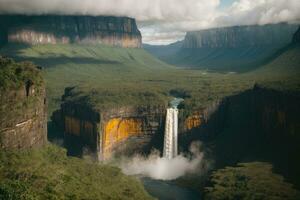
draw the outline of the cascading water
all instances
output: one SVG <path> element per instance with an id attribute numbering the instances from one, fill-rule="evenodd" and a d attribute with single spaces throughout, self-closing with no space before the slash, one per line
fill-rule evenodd
<path id="1" fill-rule="evenodd" d="M 177 142 L 178 130 L 178 109 L 176 108 L 168 108 L 167 111 L 166 121 L 165 128 L 164 146 L 164 150 L 163 155 L 165 158 L 171 159 L 177 156 L 177 146 L 178 140 Z"/>
<path id="2" fill-rule="evenodd" d="M 166 158 L 171 159 L 177 156 L 178 152 L 178 111 L 177 107 L 182 100 L 183 102 L 183 99 L 175 98 L 171 103 L 172 107 L 167 109 L 167 113 L 166 117 L 165 128 L 164 143 L 163 156 Z"/>

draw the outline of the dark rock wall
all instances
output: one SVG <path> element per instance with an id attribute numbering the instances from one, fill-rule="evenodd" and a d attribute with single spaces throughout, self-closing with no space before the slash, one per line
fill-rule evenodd
<path id="1" fill-rule="evenodd" d="M 0 113 L 0 149 L 10 150 L 15 149 L 25 149 L 34 147 L 38 147 L 44 145 L 47 141 L 47 117 L 46 94 L 44 85 L 40 86 L 34 85 L 36 84 L 27 85 L 24 83 L 21 88 L 7 91 L 3 90 L 0 91 L 0 102 L 1 106 Z"/>
<path id="2" fill-rule="evenodd" d="M 258 161 L 266 161 L 271 162 L 274 166 L 275 171 L 284 175 L 290 181 L 300 186 L 300 162 L 298 154 L 300 151 L 300 120 L 299 116 L 300 110 L 300 94 L 298 93 L 276 91 L 256 86 L 254 88 L 236 95 L 228 97 L 219 102 L 214 103 L 209 107 L 198 113 L 203 123 L 199 126 L 180 136 L 181 147 L 187 149 L 190 143 L 195 140 L 201 140 L 205 144 L 208 157 L 215 161 L 215 167 L 220 168 L 230 165 L 234 165 L 239 162 Z"/>
<path id="3" fill-rule="evenodd" d="M 299 25 L 279 24 L 273 24 L 275 25 L 253 26 L 240 26 L 223 28 L 219 28 L 197 31 L 187 33 L 185 38 L 183 48 L 228 48 L 251 47 L 276 46 L 284 46 L 290 43 L 293 35 L 296 31 Z"/>
<path id="4" fill-rule="evenodd" d="M 295 34 L 294 33 L 293 39 L 293 43 L 300 44 L 300 26 Z"/>
<path id="5" fill-rule="evenodd" d="M 95 153 L 99 160 L 110 159 L 113 154 L 118 155 L 130 155 L 134 153 L 148 153 L 152 148 L 156 148 L 162 151 L 163 142 L 164 124 L 166 112 L 166 106 L 129 106 L 104 110 L 98 111 L 90 107 L 86 104 L 79 103 L 75 101 L 67 101 L 62 104 L 60 111 L 55 112 L 51 119 L 64 130 L 64 134 L 65 143 L 69 151 L 69 154 L 79 156 L 83 154 L 85 149 L 92 153 Z"/>
<path id="6" fill-rule="evenodd" d="M 3 45 L 5 42 L 14 43 L 23 43 L 32 45 L 39 44 L 58 44 L 60 43 L 65 44 L 72 43 L 95 44 L 101 44 L 129 48 L 141 48 L 141 35 L 134 19 L 126 17 L 112 17 L 98 16 L 96 17 L 90 16 L 33 16 L 11 15 L 13 16 L 2 15 L 0 18 L 0 26 L 1 32 L 0 37 L 0 41 Z"/>

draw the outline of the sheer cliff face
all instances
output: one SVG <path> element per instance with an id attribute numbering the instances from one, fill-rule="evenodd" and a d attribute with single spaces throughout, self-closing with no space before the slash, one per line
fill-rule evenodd
<path id="1" fill-rule="evenodd" d="M 10 150 L 15 149 L 24 149 L 41 146 L 47 142 L 47 123 L 46 110 L 45 89 L 40 72 L 32 66 L 27 66 L 27 64 L 16 64 L 1 58 L 1 75 L 6 74 L 9 79 L 5 80 L 6 77 L 1 77 L 0 98 L 0 149 Z"/>
<path id="2" fill-rule="evenodd" d="M 276 46 L 283 46 L 290 43 L 293 35 L 296 32 L 298 25 L 280 24 L 274 24 L 276 25 L 254 26 L 242 26 L 236 27 L 220 28 L 212 29 L 190 32 L 187 33 L 185 38 L 183 48 L 228 48 L 251 47 Z"/>
<path id="3" fill-rule="evenodd" d="M 100 44 L 128 48 L 141 48 L 141 35 L 134 19 L 126 17 L 110 17 L 100 16 L 96 17 L 90 16 L 2 16 L 0 18 L 1 28 L 0 41 L 2 44 L 7 42 L 10 43 L 23 43 L 32 45 L 39 44 L 66 44 L 71 43 L 94 44 Z"/>
<path id="4" fill-rule="evenodd" d="M 96 154 L 99 160 L 107 160 L 114 154 L 123 154 L 127 155 L 140 152 L 150 151 L 156 138 L 163 136 L 163 131 L 166 108 L 163 106 L 130 106 L 99 111 L 93 109 L 85 104 L 79 104 L 75 102 L 66 101 L 61 107 L 61 110 L 55 113 L 52 118 L 58 125 L 64 129 L 65 135 L 65 143 L 70 153 L 74 152 L 74 155 L 82 155 L 84 149 L 87 149 Z M 158 141 L 162 143 L 163 139 Z"/>
<path id="5" fill-rule="evenodd" d="M 300 26 L 297 31 L 294 35 L 293 39 L 293 43 L 300 44 Z"/>

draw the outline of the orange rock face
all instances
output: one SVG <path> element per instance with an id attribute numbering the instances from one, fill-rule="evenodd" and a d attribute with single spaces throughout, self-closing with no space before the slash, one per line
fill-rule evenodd
<path id="1" fill-rule="evenodd" d="M 111 119 L 106 123 L 104 127 L 104 131 L 102 141 L 102 153 L 103 159 L 108 159 L 111 155 L 112 149 L 121 142 L 125 141 L 127 139 L 132 136 L 136 136 L 142 134 L 142 122 L 140 119 L 128 118 L 124 119 L 120 118 L 115 118 Z"/>
<path id="2" fill-rule="evenodd" d="M 185 130 L 189 131 L 190 130 L 194 129 L 192 128 L 197 128 L 201 126 L 202 122 L 201 117 L 199 112 L 196 113 L 195 113 L 191 116 L 187 117 L 189 118 L 186 118 L 184 126 L 185 126 Z"/>

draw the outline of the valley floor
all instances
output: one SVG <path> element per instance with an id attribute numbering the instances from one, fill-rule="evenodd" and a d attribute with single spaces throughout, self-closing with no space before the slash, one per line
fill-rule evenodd
<path id="1" fill-rule="evenodd" d="M 101 46 L 67 45 L 40 45 L 36 46 L 8 45 L 0 50 L 0 54 L 13 57 L 18 60 L 30 60 L 43 67 L 46 80 L 47 90 L 47 94 L 49 101 L 49 112 L 50 114 L 59 107 L 61 97 L 66 87 L 76 87 L 77 92 L 75 96 L 89 96 L 89 103 L 100 109 L 124 105 L 155 104 L 167 104 L 172 95 L 186 96 L 185 103 L 185 110 L 190 111 L 205 107 L 214 101 L 219 100 L 226 96 L 232 95 L 253 87 L 256 84 L 264 85 L 268 87 L 284 90 L 300 91 L 299 46 L 294 46 L 289 48 L 270 63 L 255 70 L 247 73 L 223 73 L 211 72 L 203 70 L 191 70 L 173 67 L 158 60 L 142 49 L 126 49 Z"/>
<path id="2" fill-rule="evenodd" d="M 17 60 L 29 60 L 43 67 L 43 72 L 46 82 L 47 96 L 49 104 L 49 118 L 60 106 L 65 88 L 72 87 L 72 98 L 85 101 L 80 103 L 87 104 L 98 110 L 103 110 L 111 108 L 132 105 L 166 105 L 174 96 L 185 98 L 184 102 L 180 108 L 186 113 L 192 113 L 226 97 L 238 94 L 257 85 L 287 92 L 299 94 L 300 90 L 300 46 L 289 47 L 269 63 L 246 73 L 214 72 L 202 70 L 183 69 L 166 64 L 152 56 L 142 49 L 125 49 L 102 46 L 68 45 L 39 45 L 35 46 L 13 45 L 8 45 L 0 49 L 0 55 L 10 56 Z M 29 195 L 27 199 L 37 197 L 46 198 L 79 199 L 83 196 L 87 199 L 117 199 L 121 196 L 125 199 L 152 199 L 135 179 L 125 176 L 117 169 L 102 165 L 98 166 L 87 161 L 67 157 L 62 149 L 50 145 L 41 151 L 25 152 L 20 154 L 10 153 L 6 154 L 1 152 L 0 165 L 0 192 L 5 191 L 4 195 L 24 195 Z M 209 188 L 213 192 L 212 197 L 219 194 L 217 189 Z M 230 171 L 226 170 L 230 177 Z M 240 181 L 239 176 L 236 181 Z"/>

